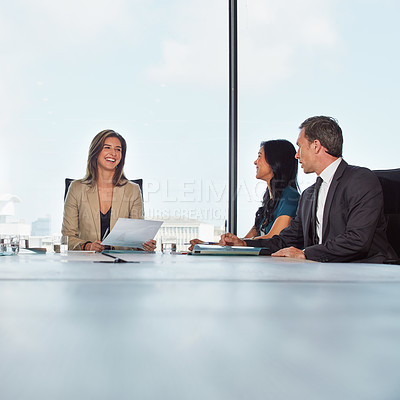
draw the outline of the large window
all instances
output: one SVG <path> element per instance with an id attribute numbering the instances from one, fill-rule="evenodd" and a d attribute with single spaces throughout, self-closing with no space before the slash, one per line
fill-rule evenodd
<path id="1" fill-rule="evenodd" d="M 398 151 L 400 144 L 397 119 L 400 87 L 398 76 L 400 60 L 398 49 L 400 29 L 397 19 L 400 11 L 400 5 L 398 1 L 316 0 L 303 1 L 289 0 L 283 1 L 239 0 L 239 185 L 242 189 L 239 199 L 238 212 L 238 234 L 245 235 L 254 221 L 254 214 L 261 201 L 265 185 L 255 179 L 255 168 L 253 164 L 261 141 L 280 138 L 289 139 L 295 144 L 300 123 L 308 117 L 315 115 L 329 115 L 338 119 L 344 133 L 344 158 L 348 163 L 376 169 L 399 168 Z M 302 190 L 315 181 L 315 174 L 305 176 L 300 169 L 299 182 Z"/>
<path id="2" fill-rule="evenodd" d="M 64 178 L 81 178 L 85 174 L 87 153 L 91 139 L 102 129 L 114 129 L 125 137 L 129 146 L 125 170 L 128 179 L 144 178 L 145 217 L 157 219 L 174 218 L 195 219 L 217 226 L 223 226 L 226 215 L 227 117 L 227 17 L 228 9 L 225 1 L 199 0 L 143 1 L 139 0 L 101 1 L 88 0 L 53 2 L 45 0 L 26 1 L 18 0 L 2 5 L 1 20 L 2 51 L 0 100 L 1 104 L 1 131 L 3 154 L 0 194 L 4 204 L 14 194 L 14 216 L 7 216 L 7 222 L 33 223 L 37 231 L 60 232 L 63 209 Z M 47 230 L 46 223 L 49 219 L 51 224 Z"/>
<path id="3" fill-rule="evenodd" d="M 79 178 L 84 175 L 88 147 L 93 136 L 102 129 L 111 128 L 122 134 L 129 144 L 125 172 L 129 178 L 144 178 L 145 217 L 157 219 L 194 219 L 218 227 L 223 226 L 227 215 L 228 61 L 228 2 L 224 0 L 159 0 L 79 1 L 17 0 L 1 5 L 1 44 L 2 50 L 0 103 L 1 111 L 2 172 L 0 178 L 0 223 L 17 223 L 30 227 L 33 222 L 36 231 L 59 232 L 62 223 L 64 177 Z M 295 143 L 299 124 L 308 116 L 322 114 L 336 116 L 344 131 L 344 157 L 348 162 L 373 168 L 398 168 L 397 155 L 400 139 L 397 129 L 399 81 L 398 39 L 400 30 L 397 20 L 400 6 L 396 0 L 344 1 L 340 0 L 276 1 L 254 0 L 238 0 L 239 8 L 239 234 L 243 236 L 250 228 L 266 185 L 254 179 L 254 162 L 260 141 L 284 137 Z M 300 172 L 299 181 L 302 189 L 315 179 Z"/>

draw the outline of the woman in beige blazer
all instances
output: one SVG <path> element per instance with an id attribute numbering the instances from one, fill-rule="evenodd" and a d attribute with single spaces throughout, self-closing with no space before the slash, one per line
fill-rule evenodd
<path id="1" fill-rule="evenodd" d="M 112 230 L 118 218 L 132 218 L 141 219 L 143 215 L 143 207 L 141 194 L 138 185 L 132 183 L 125 177 L 123 170 L 127 146 L 124 137 L 112 130 L 104 130 L 97 134 L 91 143 L 88 156 L 86 176 L 80 180 L 72 181 L 65 201 L 62 234 L 69 237 L 68 246 L 70 250 L 92 250 L 100 252 L 105 249 L 100 242 L 105 234 Z M 156 243 L 153 239 L 143 243 L 143 248 L 148 251 L 154 251 Z"/>

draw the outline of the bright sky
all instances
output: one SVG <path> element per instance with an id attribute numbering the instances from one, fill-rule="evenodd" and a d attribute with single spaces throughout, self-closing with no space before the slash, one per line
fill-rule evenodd
<path id="1" fill-rule="evenodd" d="M 80 178 L 84 175 L 89 144 L 94 135 L 101 130 L 111 128 L 122 134 L 129 144 L 125 172 L 130 179 L 141 177 L 145 182 L 146 214 L 150 217 L 161 215 L 185 215 L 222 225 L 226 214 L 228 113 L 227 40 L 227 0 L 71 0 L 63 2 L 48 0 L 14 0 L 0 5 L 0 44 L 2 51 L 0 70 L 0 115 L 3 156 L 0 193 L 10 193 L 21 197 L 16 216 L 31 222 L 48 214 L 52 217 L 54 233 L 60 229 L 62 218 L 64 177 Z M 239 145 L 239 234 L 245 234 L 251 226 L 265 186 L 256 180 L 254 162 L 261 140 L 286 138 L 295 143 L 299 125 L 306 117 L 323 114 L 337 117 L 344 133 L 344 156 L 349 163 L 379 169 L 399 167 L 397 150 L 400 146 L 397 119 L 399 107 L 399 2 L 394 0 L 280 0 L 239 0 Z M 316 178 L 300 174 L 299 179 L 303 189 Z"/>

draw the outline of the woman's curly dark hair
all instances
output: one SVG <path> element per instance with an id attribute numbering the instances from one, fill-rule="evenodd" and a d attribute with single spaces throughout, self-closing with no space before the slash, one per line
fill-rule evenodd
<path id="1" fill-rule="evenodd" d="M 262 206 L 257 210 L 254 225 L 259 236 L 261 228 L 265 228 L 273 219 L 273 213 L 279 202 L 286 187 L 291 186 L 298 191 L 297 177 L 298 163 L 295 157 L 296 151 L 292 143 L 286 140 L 279 139 L 262 142 L 259 146 L 264 148 L 264 154 L 266 161 L 272 169 L 273 177 L 270 182 L 272 197 L 268 188 L 268 186 L 263 197 Z"/>

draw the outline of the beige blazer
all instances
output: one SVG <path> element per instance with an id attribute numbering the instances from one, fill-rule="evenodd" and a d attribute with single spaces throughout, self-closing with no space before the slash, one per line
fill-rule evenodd
<path id="1" fill-rule="evenodd" d="M 101 235 L 100 211 L 97 185 L 91 187 L 80 180 L 76 180 L 71 183 L 65 200 L 62 230 L 62 234 L 69 237 L 68 249 L 73 250 L 80 250 L 80 245 L 88 241 L 102 240 Z M 110 222 L 110 229 L 111 231 L 119 217 L 128 218 L 143 219 L 143 205 L 139 185 L 129 182 L 123 186 L 113 188 L 113 195 Z"/>

